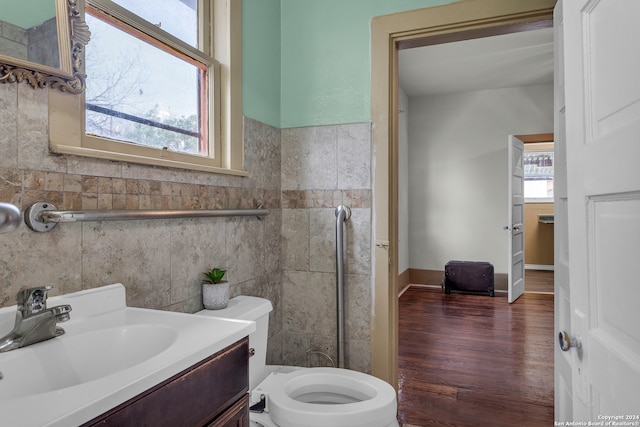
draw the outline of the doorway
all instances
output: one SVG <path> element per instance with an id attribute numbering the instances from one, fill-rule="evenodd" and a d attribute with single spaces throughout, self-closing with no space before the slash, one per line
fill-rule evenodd
<path id="1" fill-rule="evenodd" d="M 524 172 L 525 176 L 524 189 L 525 203 L 524 212 L 525 280 L 525 292 L 550 294 L 554 294 L 554 226 L 555 222 L 554 189 L 554 134 L 518 135 L 518 138 L 524 141 Z"/>
<path id="2" fill-rule="evenodd" d="M 375 18 L 372 24 L 372 99 L 373 141 L 375 149 L 374 204 L 374 232 L 375 240 L 374 261 L 375 293 L 372 339 L 372 366 L 373 374 L 393 384 L 397 384 L 398 320 L 397 286 L 398 280 L 398 151 L 397 136 L 398 130 L 397 57 L 398 49 L 420 46 L 430 43 L 441 43 L 547 27 L 552 23 L 554 0 L 528 0 L 520 2 L 509 2 L 494 0 L 476 0 L 472 2 L 453 3 L 449 5 Z"/>

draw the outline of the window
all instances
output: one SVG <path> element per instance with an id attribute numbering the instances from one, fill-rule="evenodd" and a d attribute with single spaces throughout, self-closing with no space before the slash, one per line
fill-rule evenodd
<path id="1" fill-rule="evenodd" d="M 86 50 L 85 65 L 88 76 L 85 98 L 85 131 L 87 135 L 155 148 L 207 157 L 215 151 L 215 141 L 209 147 L 208 134 L 209 127 L 208 118 L 209 105 L 208 76 L 214 65 L 214 60 L 191 52 L 181 43 L 175 43 L 171 46 L 160 41 L 156 30 L 153 38 L 132 26 L 138 19 L 119 20 L 97 8 L 87 7 L 86 22 L 92 30 L 92 39 Z M 179 36 L 181 42 L 197 47 L 198 15 L 197 4 L 194 0 L 188 5 L 179 0 L 166 0 L 158 3 L 146 3 L 149 9 L 138 5 L 139 13 L 147 15 L 147 11 L 153 11 L 160 30 L 164 21 L 182 24 L 175 26 L 173 34 Z M 131 0 L 117 0 L 119 4 L 130 7 Z M 172 14 L 176 20 L 166 19 Z M 192 31 L 179 31 L 184 28 Z"/>
<path id="2" fill-rule="evenodd" d="M 544 151 L 526 150 L 524 153 L 524 194 L 526 202 L 553 202 L 553 181 L 554 171 L 553 167 L 554 155 L 553 151 Z"/>
<path id="3" fill-rule="evenodd" d="M 161 0 L 154 2 L 143 2 L 132 0 L 86 0 L 85 19 L 91 31 L 91 40 L 85 50 L 87 89 L 73 109 L 69 103 L 50 95 L 50 102 L 67 114 L 53 115 L 50 128 L 51 148 L 55 152 L 204 171 L 248 175 L 242 168 L 241 49 L 241 2 L 226 0 Z M 81 115 L 79 127 L 70 132 L 61 124 L 69 120 L 69 115 Z"/>

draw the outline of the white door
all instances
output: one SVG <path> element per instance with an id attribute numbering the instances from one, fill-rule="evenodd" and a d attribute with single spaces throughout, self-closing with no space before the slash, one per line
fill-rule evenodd
<path id="1" fill-rule="evenodd" d="M 524 142 L 511 134 L 508 143 L 509 172 L 508 197 L 509 201 L 508 206 L 508 226 L 504 228 L 508 230 L 508 252 L 509 256 L 508 263 L 508 300 L 511 304 L 524 293 L 525 285 L 525 280 L 524 271 L 525 267 L 524 250 L 524 171 L 523 164 Z"/>
<path id="2" fill-rule="evenodd" d="M 557 342 L 555 360 L 556 392 L 556 421 L 606 421 L 605 417 L 620 416 L 614 421 L 638 425 L 640 414 L 640 279 L 637 270 L 640 252 L 640 72 L 640 0 L 559 0 L 556 10 L 556 50 L 559 54 L 556 63 L 556 163 L 555 202 L 556 281 L 555 322 L 556 340 L 564 330 L 572 337 L 580 336 L 583 345 L 561 352 Z"/>
<path id="3" fill-rule="evenodd" d="M 565 124 L 563 48 L 564 50 L 563 35 L 562 4 L 558 2 L 554 11 L 554 90 L 555 94 L 554 111 L 554 259 L 554 295 L 555 325 L 554 332 L 556 337 L 563 330 L 571 331 L 570 306 L 568 238 L 567 185 Z M 572 358 L 579 356 L 576 351 L 563 352 L 557 343 L 554 348 L 554 396 L 555 420 L 561 422 L 573 420 L 573 368 Z"/>

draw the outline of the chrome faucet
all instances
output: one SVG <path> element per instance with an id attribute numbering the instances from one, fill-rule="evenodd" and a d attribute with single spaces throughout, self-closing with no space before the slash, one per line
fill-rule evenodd
<path id="1" fill-rule="evenodd" d="M 50 308 L 47 308 L 47 293 L 53 286 L 44 286 L 25 289 L 18 292 L 17 299 L 17 310 L 15 324 L 13 330 L 0 339 L 0 352 L 4 352 L 23 347 L 64 334 L 64 330 L 56 323 L 66 321 L 70 319 L 69 313 L 71 310 L 71 305 L 61 305 Z"/>

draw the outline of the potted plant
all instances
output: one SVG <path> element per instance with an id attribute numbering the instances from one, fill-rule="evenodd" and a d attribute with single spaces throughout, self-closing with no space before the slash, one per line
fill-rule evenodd
<path id="1" fill-rule="evenodd" d="M 214 310 L 226 308 L 229 300 L 229 283 L 222 280 L 227 270 L 215 267 L 208 271 L 204 272 L 205 278 L 202 284 L 203 303 L 205 308 Z"/>

